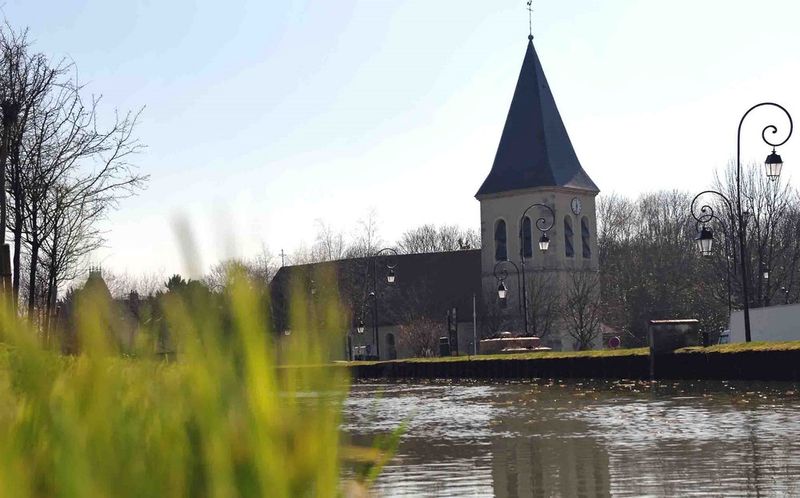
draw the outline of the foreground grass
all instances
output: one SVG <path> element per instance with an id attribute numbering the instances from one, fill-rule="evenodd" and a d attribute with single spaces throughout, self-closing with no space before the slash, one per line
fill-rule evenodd
<path id="1" fill-rule="evenodd" d="M 503 354 L 476 355 L 465 355 L 445 357 L 413 358 L 378 361 L 357 361 L 345 362 L 349 366 L 368 365 L 402 362 L 411 363 L 430 363 L 499 360 L 520 360 L 617 357 L 624 356 L 647 356 L 649 352 L 649 347 L 624 349 L 577 351 L 566 352 L 550 351 Z M 751 351 L 800 351 L 800 341 L 772 342 L 760 341 L 762 342 L 741 343 L 718 345 L 707 347 L 689 347 L 676 350 L 676 354 L 703 353 L 739 353 Z"/>
<path id="2" fill-rule="evenodd" d="M 196 295 L 170 296 L 165 305 L 167 327 L 178 348 L 177 361 L 160 361 L 152 357 L 152 344 L 143 343 L 136 358 L 122 358 L 108 334 L 111 311 L 102 296 L 80 303 L 80 355 L 67 357 L 41 347 L 34 332 L 4 308 L 0 313 L 0 497 L 116 497 L 340 497 L 347 489 L 360 494 L 387 457 L 382 448 L 362 449 L 349 447 L 339 438 L 342 407 L 348 388 L 347 372 L 335 368 L 279 369 L 280 363 L 330 364 L 328 339 L 312 332 L 322 323 L 340 328 L 342 319 L 334 298 L 323 307 L 316 303 L 317 320 L 313 325 L 304 303 L 294 303 L 292 335 L 278 350 L 269 337 L 263 303 L 247 283 L 238 278 L 226 298 L 224 310 Z M 364 480 L 341 484 L 343 459 L 356 460 Z M 143 339 L 156 331 L 141 330 Z M 383 449 L 397 442 L 390 440 Z"/>

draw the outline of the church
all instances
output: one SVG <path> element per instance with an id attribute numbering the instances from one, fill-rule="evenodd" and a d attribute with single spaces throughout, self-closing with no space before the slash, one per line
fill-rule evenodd
<path id="1" fill-rule="evenodd" d="M 365 357 L 391 359 L 419 355 L 408 336 L 415 320 L 437 329 L 430 334 L 447 343 L 446 351 L 462 354 L 479 352 L 481 339 L 502 336 L 538 336 L 541 345 L 558 351 L 602 347 L 599 316 L 597 225 L 594 200 L 600 191 L 581 165 L 558 110 L 532 39 L 529 35 L 522 66 L 492 167 L 474 197 L 480 202 L 481 248 L 429 254 L 397 254 L 384 250 L 380 256 L 282 267 L 270 284 L 277 333 L 291 334 L 287 320 L 289 287 L 313 290 L 313 275 L 321 270 L 333 273 L 352 322 L 343 351 L 345 358 Z M 439 346 L 428 346 L 429 354 L 440 354 Z"/>

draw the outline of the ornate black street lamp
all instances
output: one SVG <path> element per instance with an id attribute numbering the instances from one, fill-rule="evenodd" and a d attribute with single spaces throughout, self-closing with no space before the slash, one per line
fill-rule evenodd
<path id="1" fill-rule="evenodd" d="M 767 137 L 767 131 L 774 135 L 779 131 L 775 125 L 769 125 L 763 128 L 761 135 L 764 142 L 773 148 L 765 161 L 766 175 L 771 181 L 775 181 L 779 178 L 783 163 L 781 158 L 776 152 L 775 148 L 786 143 L 791 136 L 793 129 L 793 122 L 791 116 L 785 108 L 778 104 L 771 102 L 763 102 L 753 106 L 745 112 L 740 120 L 737 133 L 736 184 L 735 214 L 731 201 L 720 192 L 712 190 L 703 192 L 694 198 L 692 202 L 692 214 L 699 224 L 705 228 L 707 222 L 713 218 L 713 209 L 708 205 L 702 206 L 699 217 L 694 210 L 694 204 L 698 197 L 706 193 L 710 193 L 718 196 L 724 200 L 733 220 L 734 214 L 737 221 L 737 233 L 739 241 L 739 249 L 742 281 L 743 306 L 745 330 L 745 342 L 751 342 L 751 331 L 749 309 L 748 278 L 747 270 L 745 221 L 742 208 L 741 193 L 741 132 L 743 123 L 747 116 L 755 109 L 766 106 L 773 107 L 781 110 L 787 117 L 789 121 L 789 130 L 784 140 L 779 142 L 771 142 Z M 700 246 L 703 234 L 698 235 L 698 246 Z M 714 238 L 708 246 L 710 251 Z"/>
<path id="2" fill-rule="evenodd" d="M 539 217 L 536 221 L 536 227 L 542 234 L 539 240 L 539 250 L 544 253 L 548 250 L 550 241 L 547 232 L 555 225 L 555 213 L 551 207 L 541 203 L 534 203 L 526 208 L 520 217 L 519 228 L 520 256 L 522 281 L 521 280 L 522 293 L 523 316 L 525 335 L 528 335 L 527 295 L 525 276 L 526 243 L 530 245 L 532 242 L 532 230 L 525 230 L 525 222 L 527 218 L 528 211 L 535 207 L 544 208 L 549 212 L 552 219 L 548 225 L 547 218 Z"/>
<path id="3" fill-rule="evenodd" d="M 708 205 L 702 206 L 698 214 L 695 210 L 695 203 L 702 196 L 707 193 L 711 193 L 714 191 L 704 191 L 697 195 L 693 200 L 691 206 L 691 212 L 696 221 L 696 225 L 698 229 L 698 234 L 695 239 L 698 250 L 703 257 L 709 258 L 713 255 L 714 243 L 714 233 L 710 224 L 713 220 L 721 229 L 724 236 L 724 253 L 726 273 L 727 295 L 728 310 L 730 315 L 732 309 L 732 297 L 731 274 L 736 270 L 731 268 L 732 262 L 731 253 L 733 252 L 732 247 L 733 242 L 731 236 L 732 235 L 726 223 L 715 214 L 712 207 Z M 728 216 L 733 217 L 732 208 L 725 198 L 726 205 L 728 206 Z"/>
<path id="4" fill-rule="evenodd" d="M 373 291 L 367 296 L 372 298 L 373 302 L 373 336 L 375 343 L 376 351 L 376 355 L 380 360 L 380 347 L 378 329 L 378 285 L 379 281 L 378 276 L 378 261 L 380 257 L 389 253 L 393 255 L 394 259 L 394 263 L 389 259 L 386 264 L 386 282 L 390 285 L 394 284 L 397 278 L 395 270 L 397 263 L 398 252 L 393 248 L 383 248 L 371 256 L 371 261 L 373 269 Z"/>
<path id="5" fill-rule="evenodd" d="M 518 266 L 513 261 L 507 260 L 501 260 L 495 264 L 493 272 L 498 284 L 498 297 L 501 301 L 507 299 L 508 295 L 508 289 L 505 283 L 505 281 L 508 276 L 508 272 L 504 266 L 509 265 L 513 266 L 515 270 L 518 284 L 517 289 L 518 309 L 522 310 L 521 288 L 522 289 L 520 270 Z"/>

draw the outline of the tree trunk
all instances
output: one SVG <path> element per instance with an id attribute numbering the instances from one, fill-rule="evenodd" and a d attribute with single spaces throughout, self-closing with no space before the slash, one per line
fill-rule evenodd
<path id="1" fill-rule="evenodd" d="M 45 334 L 48 345 L 51 343 L 54 333 L 54 328 L 57 294 L 55 265 L 51 262 L 47 270 L 48 274 L 48 284 L 46 308 L 45 321 L 44 326 Z"/>
<path id="2" fill-rule="evenodd" d="M 37 266 L 36 258 L 38 255 L 39 248 L 37 244 L 31 247 L 32 257 L 30 268 L 29 277 L 31 282 L 29 284 L 28 309 L 28 313 L 29 317 L 33 317 L 35 306 L 36 297 L 35 294 L 36 289 L 35 285 Z"/>
<path id="3" fill-rule="evenodd" d="M 6 182 L 7 148 L 8 150 L 8 131 L 5 126 L 2 131 L 2 143 L 0 143 L 0 245 L 5 244 L 6 240 L 7 203 Z"/>
<path id="4" fill-rule="evenodd" d="M 31 260 L 28 275 L 28 319 L 33 320 L 33 311 L 36 305 L 36 269 L 39 265 L 39 230 L 38 221 L 36 218 L 36 204 L 32 205 L 33 211 L 31 218 Z"/>
<path id="5" fill-rule="evenodd" d="M 6 175 L 11 137 L 12 126 L 16 123 L 19 110 L 19 106 L 10 100 L 4 100 L 2 103 L 2 136 L 0 144 L 0 245 L 5 244 L 6 240 L 7 210 Z"/>
<path id="6" fill-rule="evenodd" d="M 15 219 L 13 234 L 14 238 L 13 275 L 13 280 L 12 284 L 13 292 L 13 305 L 15 309 L 19 303 L 20 273 L 21 252 L 23 229 L 23 217 L 22 210 L 24 205 L 23 192 L 20 175 L 20 155 L 19 146 L 17 145 L 12 156 L 12 166 L 13 170 L 12 181 L 12 188 L 15 197 L 14 214 L 14 221 Z"/>
<path id="7" fill-rule="evenodd" d="M 46 269 L 48 277 L 47 282 L 46 317 L 44 326 L 46 337 L 49 339 L 52 335 L 52 325 L 57 291 L 55 283 L 56 279 L 56 257 L 55 257 L 58 240 L 58 230 L 54 229 L 52 236 L 52 249 Z"/>
<path id="8" fill-rule="evenodd" d="M 16 225 L 13 232 L 14 242 L 13 271 L 13 279 L 12 283 L 13 295 L 13 305 L 15 309 L 18 306 L 19 300 L 20 276 L 21 253 L 22 237 L 22 217 L 18 208 L 15 208 L 14 217 Z"/>

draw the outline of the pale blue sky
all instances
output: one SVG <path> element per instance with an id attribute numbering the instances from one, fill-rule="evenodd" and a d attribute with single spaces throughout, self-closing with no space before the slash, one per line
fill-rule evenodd
<path id="1" fill-rule="evenodd" d="M 29 26 L 38 51 L 73 58 L 90 90 L 104 95 L 106 110 L 146 107 L 138 134 L 150 148 L 137 159 L 142 171 L 151 175 L 150 187 L 108 218 L 108 247 L 96 255 L 96 262 L 119 272 L 184 272 L 171 221 L 181 212 L 191 221 L 205 265 L 225 256 L 254 254 L 263 242 L 275 253 L 312 243 L 316 218 L 349 232 L 370 208 L 378 212 L 383 238 L 392 241 L 404 230 L 425 223 L 454 223 L 478 228 L 478 203 L 473 196 L 490 169 L 525 50 L 527 19 L 524 0 L 288 1 L 123 0 L 5 0 L 2 11 L 13 27 Z M 800 119 L 800 3 L 788 0 L 558 1 L 534 2 L 534 42 L 581 163 L 603 192 L 631 193 L 670 187 L 698 190 L 710 181 L 714 167 L 723 164 L 735 154 L 737 120 L 750 105 L 762 100 L 778 100 Z M 768 151 L 757 142 L 759 117 L 752 117 L 743 157 L 761 161 Z M 787 174 L 800 167 L 800 137 L 794 137 L 782 150 Z"/>

